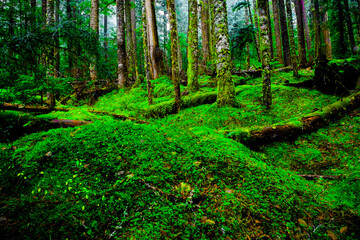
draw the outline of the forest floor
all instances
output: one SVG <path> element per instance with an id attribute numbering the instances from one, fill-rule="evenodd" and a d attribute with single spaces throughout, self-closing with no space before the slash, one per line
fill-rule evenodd
<path id="1" fill-rule="evenodd" d="M 249 79 L 233 76 L 236 85 L 237 107 L 216 108 L 216 87 L 203 87 L 200 92 L 183 97 L 184 105 L 180 113 L 173 115 L 173 87 L 169 78 L 163 77 L 154 82 L 155 106 L 148 106 L 145 84 L 126 93 L 122 90 L 112 92 L 102 97 L 92 106 L 71 102 L 67 112 L 53 112 L 36 116 L 37 119 L 66 119 L 92 121 L 93 123 L 79 127 L 44 130 L 34 125 L 31 114 L 6 111 L 0 113 L 0 234 L 11 239 L 224 239 L 360 239 L 360 110 L 355 110 L 315 132 L 297 137 L 290 140 L 255 146 L 229 138 L 229 134 L 240 128 L 263 127 L 285 124 L 322 109 L 340 100 L 339 96 L 325 95 L 315 90 L 291 87 L 284 83 L 296 83 L 312 79 L 314 73 L 310 70 L 302 70 L 300 79 L 293 78 L 291 73 L 277 73 L 272 76 L 273 107 L 267 111 L 261 104 L 261 78 Z M 93 111 L 115 113 L 149 122 L 147 124 L 117 120 L 111 116 L 97 114 Z M 209 81 L 209 77 L 199 79 L 203 85 Z"/>

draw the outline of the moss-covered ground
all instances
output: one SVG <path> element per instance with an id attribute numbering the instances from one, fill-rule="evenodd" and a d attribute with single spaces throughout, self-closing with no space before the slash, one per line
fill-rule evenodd
<path id="1" fill-rule="evenodd" d="M 1 138 L 0 155 L 0 235 L 8 239 L 349 239 L 360 239 L 360 153 L 359 146 L 360 112 L 356 111 L 324 128 L 312 134 L 301 136 L 293 142 L 284 142 L 263 146 L 256 152 L 241 144 L 225 137 L 221 131 L 253 126 L 264 126 L 287 121 L 315 111 L 337 101 L 339 97 L 321 94 L 317 91 L 284 86 L 285 81 L 292 83 L 308 80 L 312 75 L 311 71 L 303 70 L 301 79 L 292 78 L 292 73 L 277 73 L 272 76 L 273 106 L 268 112 L 261 104 L 261 79 L 247 79 L 235 77 L 237 107 L 218 108 L 213 100 L 216 88 L 203 87 L 200 92 L 184 97 L 186 104 L 179 114 L 171 114 L 173 91 L 170 80 L 164 77 L 154 81 L 155 106 L 148 107 L 145 86 L 125 92 L 121 90 L 104 95 L 92 106 L 73 107 L 70 112 L 57 112 L 36 116 L 43 119 L 58 118 L 95 121 L 94 123 L 80 127 L 42 131 L 34 128 L 34 133 L 11 138 L 14 128 L 25 129 L 31 124 L 27 114 L 8 112 L 0 113 L 2 132 L 6 134 Z M 151 124 L 139 124 L 129 121 L 118 121 L 109 116 L 103 116 L 87 112 L 90 109 L 115 113 L 146 120 Z M 297 174 L 325 175 L 340 176 L 337 180 L 306 180 Z M 212 80 L 206 77 L 200 79 L 200 85 Z"/>

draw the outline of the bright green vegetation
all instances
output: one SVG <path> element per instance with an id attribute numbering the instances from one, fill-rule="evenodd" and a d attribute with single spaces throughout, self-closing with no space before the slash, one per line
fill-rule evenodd
<path id="1" fill-rule="evenodd" d="M 314 90 L 300 89 L 283 85 L 292 73 L 273 73 L 273 108 L 267 111 L 261 104 L 261 78 L 249 79 L 234 77 L 235 81 L 243 84 L 236 87 L 236 107 L 218 108 L 216 104 L 216 89 L 204 86 L 199 92 L 182 97 L 183 105 L 180 114 L 171 114 L 174 93 L 169 78 L 163 77 L 154 82 L 154 105 L 148 107 L 146 83 L 127 92 L 121 90 L 110 93 L 102 97 L 92 106 L 73 107 L 70 112 L 56 112 L 40 115 L 37 119 L 63 118 L 77 120 L 91 120 L 95 123 L 75 128 L 45 130 L 32 127 L 34 116 L 7 111 L 0 114 L 4 137 L 0 146 L 0 218 L 6 218 L 6 224 L 0 221 L 0 234 L 19 239 L 49 238 L 54 239 L 174 239 L 240 239 L 269 237 L 273 239 L 326 239 L 334 233 L 339 239 L 358 239 L 360 219 L 359 184 L 359 144 L 357 140 L 360 127 L 360 112 L 356 112 L 315 133 L 300 137 L 294 142 L 272 144 L 255 151 L 226 137 L 222 131 L 255 126 L 266 126 L 276 123 L 287 122 L 321 109 L 337 101 L 339 97 L 324 95 Z M 89 109 L 121 114 L 149 121 L 149 125 L 116 120 L 111 117 L 88 113 Z M 341 175 L 340 180 L 307 180 L 295 174 Z M 10 140 L 16 126 L 23 133 L 37 132 L 19 138 L 17 134 Z M 201 84 L 209 80 L 200 77 Z"/>

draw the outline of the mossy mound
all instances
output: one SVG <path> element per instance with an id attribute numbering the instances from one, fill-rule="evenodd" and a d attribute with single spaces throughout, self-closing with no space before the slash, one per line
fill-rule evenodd
<path id="1" fill-rule="evenodd" d="M 30 135 L 8 145 L 1 145 L 0 155 L 1 215 L 0 229 L 3 236 L 18 239 L 84 239 L 127 238 L 230 239 L 261 238 L 265 236 L 272 238 L 287 238 L 303 239 L 308 237 L 322 239 L 328 234 L 328 229 L 344 239 L 352 239 L 353 234 L 359 234 L 356 224 L 344 222 L 350 217 L 355 217 L 349 210 L 344 209 L 340 212 L 331 206 L 332 197 L 324 195 L 323 188 L 296 176 L 292 172 L 277 168 L 263 162 L 259 156 L 242 145 L 215 133 L 210 128 L 198 127 L 190 131 L 160 131 L 158 126 L 139 125 L 131 122 L 98 121 L 90 125 L 69 129 L 58 129 Z M 339 232 L 344 223 L 348 228 L 347 232 Z"/>

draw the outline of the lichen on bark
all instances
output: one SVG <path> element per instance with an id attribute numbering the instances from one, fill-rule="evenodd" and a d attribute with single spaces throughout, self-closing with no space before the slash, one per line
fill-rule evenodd
<path id="1" fill-rule="evenodd" d="M 197 0 L 189 0 L 189 18 L 188 43 L 188 66 L 187 70 L 188 80 L 188 90 L 191 92 L 195 92 L 199 90 L 198 75 L 198 12 L 197 10 L 198 8 Z"/>
<path id="2" fill-rule="evenodd" d="M 268 110 L 271 106 L 272 102 L 271 88 L 270 69 L 270 47 L 268 30 L 268 11 L 269 11 L 268 7 L 267 0 L 257 0 L 257 4 L 259 16 L 259 24 L 260 32 L 259 36 L 261 45 L 260 44 L 260 48 L 262 59 L 262 64 L 263 72 L 262 70 L 263 80 L 263 103 Z"/>
<path id="3" fill-rule="evenodd" d="M 217 59 L 217 77 L 218 87 L 217 104 L 219 107 L 228 106 L 233 106 L 235 102 L 235 86 L 233 81 L 231 77 L 230 64 L 231 64 L 230 47 L 229 39 L 226 0 L 214 0 L 214 7 L 215 19 L 214 17 L 216 47 Z"/>

